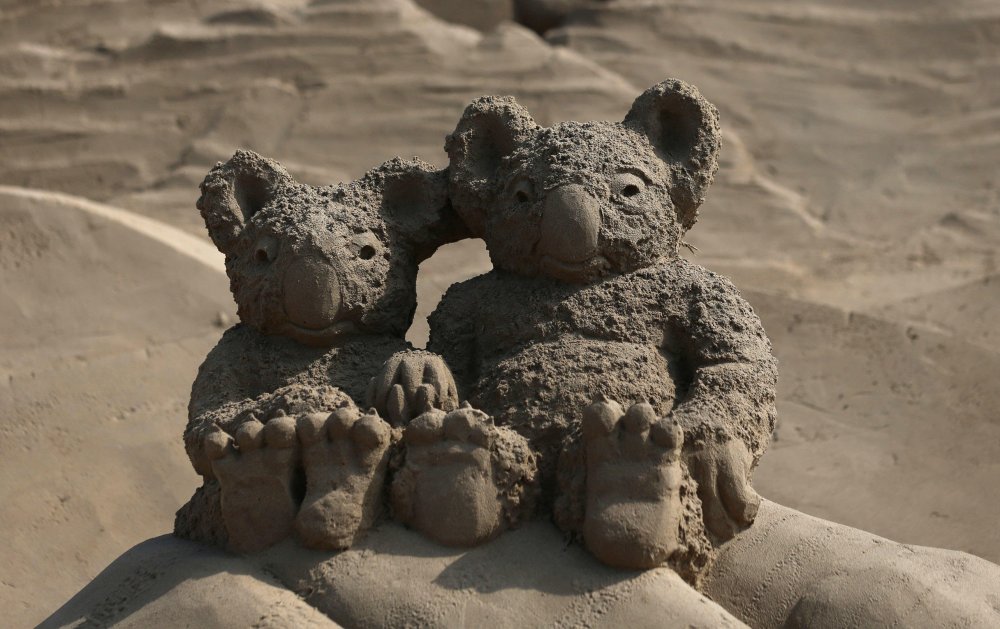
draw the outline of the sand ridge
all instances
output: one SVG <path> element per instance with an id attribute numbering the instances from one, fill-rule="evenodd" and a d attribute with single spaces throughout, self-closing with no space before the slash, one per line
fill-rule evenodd
<path id="1" fill-rule="evenodd" d="M 85 212 L 122 226 L 168 247 L 177 253 L 191 258 L 220 273 L 225 273 L 224 258 L 220 252 L 207 245 L 204 241 L 170 225 L 121 208 L 91 201 L 85 198 L 56 192 L 0 185 L 0 195 L 32 200 L 47 205 L 65 206 Z"/>

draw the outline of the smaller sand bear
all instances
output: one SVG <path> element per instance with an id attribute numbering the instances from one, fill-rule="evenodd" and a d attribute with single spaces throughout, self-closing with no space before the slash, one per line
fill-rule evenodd
<path id="1" fill-rule="evenodd" d="M 307 546 L 343 549 L 376 518 L 381 508 L 390 447 L 401 435 L 373 412 L 361 413 L 355 405 L 366 401 L 369 380 L 384 364 L 395 365 L 414 394 L 406 398 L 395 385 L 379 409 L 397 426 L 412 406 L 454 409 L 457 405 L 456 387 L 447 366 L 431 353 L 415 351 L 403 340 L 416 306 L 415 281 L 417 265 L 441 245 L 464 236 L 464 228 L 451 212 L 446 193 L 446 174 L 418 161 L 391 160 L 351 183 L 319 188 L 298 183 L 278 164 L 245 150 L 212 169 L 202 184 L 198 205 L 213 241 L 226 256 L 226 266 L 240 318 L 205 359 L 193 387 L 184 442 L 191 461 L 206 483 L 177 515 L 177 534 L 248 553 L 266 547 L 295 532 Z"/>

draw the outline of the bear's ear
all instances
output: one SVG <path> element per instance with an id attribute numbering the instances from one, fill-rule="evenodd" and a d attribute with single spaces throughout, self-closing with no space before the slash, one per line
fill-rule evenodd
<path id="1" fill-rule="evenodd" d="M 700 206 L 718 168 L 718 154 L 720 147 L 720 133 L 718 112 L 714 106 L 702 97 L 696 88 L 676 79 L 668 79 L 647 90 L 635 100 L 623 124 L 648 137 L 660 157 L 672 167 L 673 175 L 670 194 L 680 221 L 685 230 L 693 226 Z"/>
<path id="2" fill-rule="evenodd" d="M 273 199 L 281 188 L 293 181 L 287 171 L 275 161 L 264 158 L 253 152 L 242 150 L 236 152 L 229 161 L 215 165 L 200 186 L 201 196 L 196 204 L 204 220 L 210 236 L 219 250 L 226 254 L 230 254 L 246 221 Z"/>
<path id="3" fill-rule="evenodd" d="M 447 137 L 445 147 L 450 159 L 450 174 L 452 201 L 473 234 L 477 236 L 483 236 L 486 208 L 495 192 L 498 170 L 504 158 L 514 152 L 519 145 L 537 132 L 538 126 L 527 111 L 511 97 L 486 96 L 473 101 L 466 109 L 454 132 Z"/>
<path id="4" fill-rule="evenodd" d="M 382 186 L 381 215 L 392 224 L 395 232 L 403 237 L 415 250 L 419 262 L 428 257 L 441 245 L 468 237 L 468 231 L 452 209 L 448 194 L 448 171 L 438 169 L 418 159 L 405 160 L 394 158 L 373 170 L 366 178 L 380 175 Z"/>
<path id="5" fill-rule="evenodd" d="M 402 221 L 420 222 L 422 215 L 429 211 L 436 212 L 448 204 L 447 183 L 446 173 L 418 159 L 406 160 L 395 158 L 378 167 L 375 171 L 381 171 L 383 184 L 382 197 L 382 206 L 385 214 L 397 218 Z"/>

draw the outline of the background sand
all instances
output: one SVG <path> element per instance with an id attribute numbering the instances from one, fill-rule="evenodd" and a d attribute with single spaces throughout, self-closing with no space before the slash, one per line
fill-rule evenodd
<path id="1" fill-rule="evenodd" d="M 688 241 L 700 248 L 693 260 L 732 277 L 761 315 L 781 363 L 778 437 L 755 477 L 760 492 L 783 504 L 905 542 L 954 548 L 1000 562 L 1000 329 L 997 256 L 1000 234 L 1000 7 L 988 0 L 694 1 L 609 2 L 582 9 L 543 37 L 509 21 L 486 33 L 437 18 L 407 0 L 208 0 L 1 0 L 0 16 L 0 184 L 65 193 L 127 209 L 208 242 L 194 205 L 198 184 L 212 164 L 244 146 L 278 159 L 301 181 L 324 184 L 354 176 L 397 153 L 444 165 L 443 141 L 469 100 L 484 93 L 514 94 L 542 124 L 565 119 L 620 119 L 641 90 L 671 74 L 695 84 L 722 112 L 725 140 L 722 169 Z M 180 444 L 188 392 L 199 362 L 234 316 L 226 280 L 213 260 L 168 231 L 139 233 L 112 214 L 59 198 L 0 189 L 0 524 L 10 535 L 0 555 L 0 606 L 14 627 L 40 621 L 129 546 L 170 529 L 174 512 L 197 484 Z M 421 266 L 421 306 L 410 338 L 426 339 L 425 317 L 448 284 L 490 268 L 481 244 L 470 241 L 449 246 Z M 458 21 L 487 27 L 511 12 L 502 2 L 428 2 L 424 5 Z M 480 4 L 498 17 L 487 20 L 467 12 Z"/>

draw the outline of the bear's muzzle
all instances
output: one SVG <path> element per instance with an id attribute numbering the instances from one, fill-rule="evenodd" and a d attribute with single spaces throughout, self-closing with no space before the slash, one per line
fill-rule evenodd
<path id="1" fill-rule="evenodd" d="M 329 263 L 317 258 L 306 257 L 292 261 L 285 271 L 282 285 L 284 310 L 289 322 L 307 330 L 319 331 L 327 328 L 337 321 L 341 306 L 340 284 L 336 274 L 330 267 Z"/>

